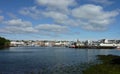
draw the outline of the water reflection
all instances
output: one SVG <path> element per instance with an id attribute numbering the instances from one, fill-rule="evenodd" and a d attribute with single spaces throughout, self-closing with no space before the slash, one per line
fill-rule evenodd
<path id="1" fill-rule="evenodd" d="M 4 72 L 7 74 L 14 74 L 12 73 L 23 74 L 25 72 L 31 72 L 29 71 L 38 72 L 44 72 L 44 74 L 55 73 L 57 73 L 55 72 L 62 73 L 61 71 L 66 71 L 68 72 L 68 70 L 71 70 L 71 66 L 72 66 L 74 70 L 72 70 L 73 72 L 78 69 L 80 68 L 80 70 L 84 69 L 82 64 L 84 64 L 84 67 L 88 67 L 87 66 L 87 64 L 98 61 L 96 59 L 96 55 L 105 54 L 103 55 L 111 54 L 120 55 L 120 51 L 115 49 L 105 50 L 107 49 L 78 49 L 64 48 L 44 47 L 12 47 L 8 50 L 0 50 L 0 72 Z M 76 66 L 80 65 L 81 63 L 81 68 Z M 86 66 L 85 65 L 84 63 L 86 63 Z M 59 71 L 61 72 L 57 72 Z M 67 67 L 67 70 L 66 69 Z"/>

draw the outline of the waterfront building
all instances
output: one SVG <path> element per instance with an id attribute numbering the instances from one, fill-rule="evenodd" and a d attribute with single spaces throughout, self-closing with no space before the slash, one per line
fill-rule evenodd
<path id="1" fill-rule="evenodd" d="M 69 46 L 67 47 L 75 45 L 73 46 L 90 46 L 88 47 L 92 46 L 90 47 L 97 46 L 113 46 L 120 47 L 120 40 L 115 40 L 101 39 L 103 40 L 93 41 L 88 40 L 84 41 L 79 41 L 78 39 L 75 43 L 75 41 L 51 41 L 45 40 L 41 41 L 37 40 L 36 41 L 30 40 L 13 40 L 10 42 L 10 46 L 45 46 L 50 47 L 48 46 L 52 47 L 50 46 L 54 47 L 56 46 L 60 47 L 63 46 L 61 47 L 65 46 Z"/>
<path id="2" fill-rule="evenodd" d="M 106 39 L 102 39 L 98 41 L 100 41 L 100 43 L 108 43 L 108 40 Z"/>
<path id="3" fill-rule="evenodd" d="M 88 40 L 86 42 L 85 40 L 85 45 L 88 46 L 92 46 L 93 42 L 92 44 L 92 41 Z"/>
<path id="4" fill-rule="evenodd" d="M 26 44 L 22 41 L 11 41 L 10 44 L 10 46 L 24 46 Z"/>

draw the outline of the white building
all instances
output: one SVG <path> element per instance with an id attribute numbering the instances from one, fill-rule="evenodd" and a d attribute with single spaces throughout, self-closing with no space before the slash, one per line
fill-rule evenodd
<path id="1" fill-rule="evenodd" d="M 24 46 L 25 44 L 25 43 L 21 41 L 19 42 L 15 41 L 11 41 L 10 44 L 12 46 Z"/>

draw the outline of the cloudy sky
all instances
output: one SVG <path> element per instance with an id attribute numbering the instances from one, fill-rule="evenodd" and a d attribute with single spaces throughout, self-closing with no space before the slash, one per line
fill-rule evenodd
<path id="1" fill-rule="evenodd" d="M 5 37 L 12 40 L 73 40 L 77 39 L 84 40 L 90 39 L 88 40 L 94 40 L 106 38 L 109 39 L 120 39 L 120 0 L 0 0 L 0 36 Z"/>

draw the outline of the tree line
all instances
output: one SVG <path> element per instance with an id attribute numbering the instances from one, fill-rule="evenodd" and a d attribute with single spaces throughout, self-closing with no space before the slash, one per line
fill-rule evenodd
<path id="1" fill-rule="evenodd" d="M 0 37 L 0 48 L 5 48 L 10 46 L 10 40 L 7 39 L 3 37 Z"/>

